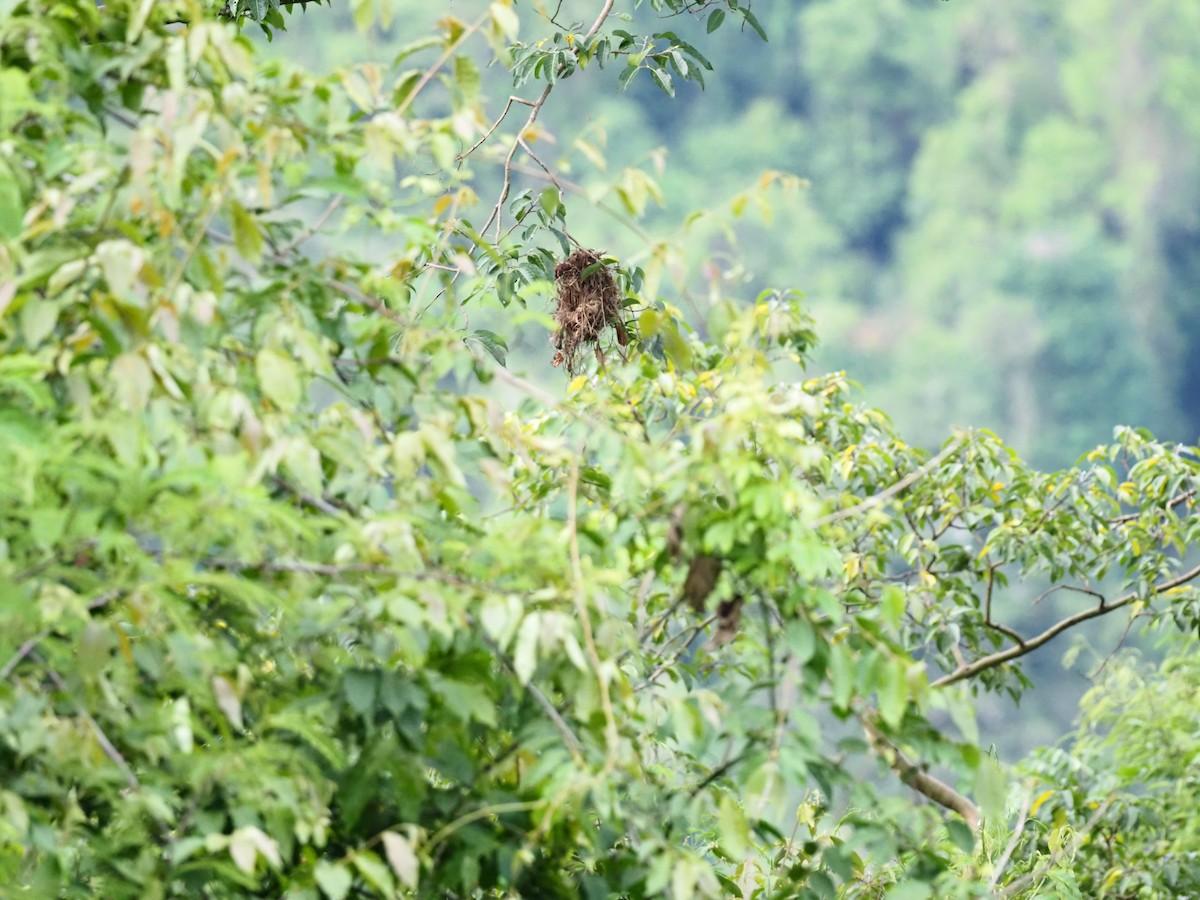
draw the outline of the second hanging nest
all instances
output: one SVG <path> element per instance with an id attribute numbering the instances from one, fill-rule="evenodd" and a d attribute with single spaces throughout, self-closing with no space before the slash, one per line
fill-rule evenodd
<path id="1" fill-rule="evenodd" d="M 587 345 L 595 346 L 599 355 L 598 343 L 605 328 L 612 326 L 621 346 L 628 344 L 628 336 L 620 320 L 621 298 L 617 285 L 602 256 L 594 250 L 578 249 L 555 267 L 555 279 L 557 291 L 557 305 L 554 316 L 557 326 L 553 339 L 556 352 L 552 362 L 554 366 L 565 364 L 568 372 L 573 375 L 577 371 L 580 351 Z"/>

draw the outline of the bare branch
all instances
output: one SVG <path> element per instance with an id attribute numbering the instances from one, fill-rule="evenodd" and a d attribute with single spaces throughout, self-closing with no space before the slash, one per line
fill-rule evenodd
<path id="1" fill-rule="evenodd" d="M 457 157 L 460 162 L 464 160 L 489 139 L 505 118 L 514 103 L 522 104 L 528 106 L 533 106 L 534 102 L 514 95 L 510 95 L 500 115 L 476 143 Z"/>
<path id="2" fill-rule="evenodd" d="M 1083 622 L 1112 612 L 1132 603 L 1142 595 L 1132 592 L 1114 601 L 1105 603 L 1103 596 L 1099 604 L 1061 620 L 1040 634 L 1027 640 L 1023 643 L 1004 649 L 961 666 L 931 683 L 935 687 L 945 686 L 973 677 L 983 671 L 996 667 L 1027 654 L 1048 642 L 1061 633 Z M 1188 583 L 1200 576 L 1200 565 L 1156 586 L 1151 593 L 1158 594 Z"/>
<path id="3" fill-rule="evenodd" d="M 958 813 L 972 829 L 978 828 L 981 820 L 979 810 L 971 800 L 937 778 L 931 775 L 906 757 L 903 752 L 884 735 L 872 721 L 873 711 L 861 716 L 861 721 L 870 743 L 899 777 L 901 781 L 930 800 L 945 808 Z"/>
<path id="4" fill-rule="evenodd" d="M 593 24 L 583 38 L 583 42 L 585 42 L 594 36 L 599 30 L 610 13 L 614 5 L 615 0 L 606 0 L 604 7 L 601 10 Z"/>
<path id="5" fill-rule="evenodd" d="M 496 240 L 499 240 L 502 229 L 503 205 L 507 200 L 511 190 L 513 163 L 517 149 L 524 144 L 524 135 L 535 123 L 542 107 L 553 89 L 554 84 L 547 84 L 536 101 L 519 100 L 531 107 L 527 120 L 517 131 L 517 135 L 510 146 L 504 163 L 502 187 L 498 201 L 479 232 L 484 235 L 495 221 Z M 607 0 L 593 23 L 582 39 L 583 44 L 591 39 L 601 28 L 614 6 L 615 0 Z M 510 98 L 504 112 L 489 132 L 493 131 L 507 112 L 514 98 Z"/>
<path id="6" fill-rule="evenodd" d="M 479 234 L 485 234 L 494 221 L 498 241 L 501 230 L 503 205 L 507 200 L 511 190 L 513 160 L 524 134 L 536 121 L 542 107 L 553 89 L 554 84 L 547 84 L 538 99 L 532 103 L 530 112 L 524 124 L 518 129 L 517 136 L 511 144 L 503 168 L 503 181 L 499 199 L 488 218 L 480 230 Z"/>

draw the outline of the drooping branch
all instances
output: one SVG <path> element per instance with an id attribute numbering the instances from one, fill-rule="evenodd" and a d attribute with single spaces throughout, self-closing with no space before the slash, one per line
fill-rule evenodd
<path id="1" fill-rule="evenodd" d="M 109 738 L 97 721 L 86 708 L 81 705 L 78 708 L 78 715 L 90 726 L 97 741 L 105 755 L 115 764 L 122 773 L 130 790 L 140 788 L 140 781 L 128 762 Z M 70 690 L 65 681 L 54 668 L 48 666 L 46 673 L 51 681 L 59 691 L 66 695 L 70 696 Z"/>
<path id="2" fill-rule="evenodd" d="M 937 687 L 948 685 L 973 677 L 984 671 L 997 667 L 1027 654 L 1048 642 L 1058 635 L 1081 623 L 1110 613 L 1129 605 L 1143 595 L 1137 592 L 1133 592 L 1107 603 L 1102 596 L 1099 604 L 1067 617 L 1061 620 L 1034 637 L 961 666 L 932 682 L 932 686 Z M 1152 593 L 1159 594 L 1188 583 L 1200 577 L 1200 565 L 1155 586 Z"/>
<path id="3" fill-rule="evenodd" d="M 903 783 L 935 803 L 962 816 L 972 829 L 979 828 L 981 817 L 978 809 L 972 801 L 913 762 L 879 730 L 872 720 L 872 714 L 868 713 L 860 717 L 870 744 L 883 758 Z"/>

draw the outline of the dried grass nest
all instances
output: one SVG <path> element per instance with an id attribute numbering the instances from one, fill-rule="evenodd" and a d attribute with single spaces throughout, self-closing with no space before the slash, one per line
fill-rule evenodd
<path id="1" fill-rule="evenodd" d="M 604 362 L 599 343 L 605 328 L 612 327 L 621 346 L 628 344 L 628 335 L 620 319 L 621 297 L 616 283 L 600 252 L 580 248 L 555 267 L 557 302 L 554 318 L 557 326 L 552 341 L 556 351 L 551 364 L 556 367 L 565 363 L 568 373 L 574 375 L 579 368 L 579 355 L 584 346 L 593 345 L 598 359 Z"/>

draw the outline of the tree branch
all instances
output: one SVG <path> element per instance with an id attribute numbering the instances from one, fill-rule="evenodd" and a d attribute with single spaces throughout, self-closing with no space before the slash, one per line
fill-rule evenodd
<path id="1" fill-rule="evenodd" d="M 1073 854 L 1082 842 L 1099 822 L 1111 804 L 1111 800 L 1107 800 L 1099 806 L 1095 813 L 1082 828 L 1076 831 L 1073 839 L 1063 844 L 1057 851 L 1052 853 L 1044 865 L 1012 882 L 995 896 L 1004 900 L 1016 896 L 1044 875 L 1066 855 Z"/>
<path id="2" fill-rule="evenodd" d="M 124 775 L 129 789 L 135 789 L 140 787 L 140 781 L 128 763 L 100 726 L 93 716 L 81 705 L 77 705 L 78 714 L 90 726 L 103 752 L 114 762 Z M 70 692 L 68 686 L 54 668 L 48 666 L 47 674 L 58 690 L 69 696 Z"/>
<path id="3" fill-rule="evenodd" d="M 570 751 L 577 761 L 582 758 L 582 746 L 577 736 L 556 708 L 539 688 L 530 681 L 524 686 L 562 736 Z M 504 667 L 515 676 L 515 668 L 512 662 L 500 647 L 481 627 L 479 633 L 483 641 L 490 648 Z M 474 619 L 468 615 L 467 620 L 474 628 L 477 624 Z"/>
<path id="4" fill-rule="evenodd" d="M 26 658 L 33 654 L 38 644 L 52 633 L 52 629 L 46 628 L 24 642 L 0 670 L 0 681 L 7 679 L 19 664 Z M 104 592 L 88 603 L 87 610 L 92 611 L 100 609 L 119 596 L 121 591 L 114 589 Z"/>
<path id="5" fill-rule="evenodd" d="M 1188 501 L 1197 494 L 1197 489 L 1194 488 L 1183 492 L 1170 499 L 1166 504 L 1165 509 L 1173 509 L 1177 506 Z M 1118 525 L 1134 521 L 1141 517 L 1142 512 L 1120 515 L 1109 520 L 1111 524 Z"/>
<path id="6" fill-rule="evenodd" d="M 1022 643 L 988 655 L 964 665 L 932 682 L 932 687 L 941 687 L 973 677 L 983 671 L 996 667 L 1027 654 L 1048 642 L 1061 633 L 1083 622 L 1112 612 L 1132 603 L 1141 596 L 1138 592 L 1132 592 L 1110 603 L 1106 603 L 1102 596 L 1099 604 L 1061 620 L 1037 636 L 1027 639 Z M 1188 583 L 1200 576 L 1200 565 L 1156 586 L 1151 593 L 1158 594 Z"/>
<path id="7" fill-rule="evenodd" d="M 964 440 L 956 437 L 939 453 L 921 467 L 889 487 L 851 507 L 834 512 L 818 519 L 813 523 L 813 527 L 821 527 L 851 518 L 880 505 L 903 491 L 941 465 L 945 460 L 962 447 Z"/>
<path id="8" fill-rule="evenodd" d="M 860 717 L 869 742 L 899 777 L 901 781 L 930 800 L 945 808 L 958 813 L 972 829 L 978 828 L 981 820 L 979 810 L 971 800 L 937 778 L 931 775 L 906 757 L 903 752 L 884 735 L 872 721 L 872 713 L 868 712 Z"/>

